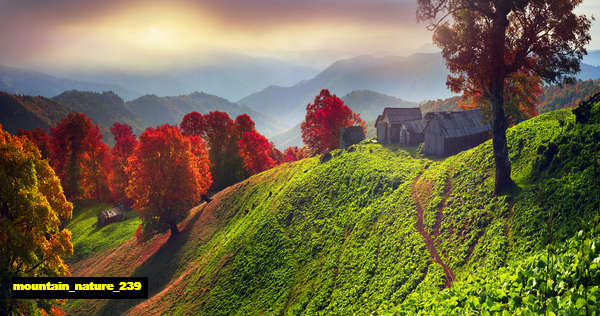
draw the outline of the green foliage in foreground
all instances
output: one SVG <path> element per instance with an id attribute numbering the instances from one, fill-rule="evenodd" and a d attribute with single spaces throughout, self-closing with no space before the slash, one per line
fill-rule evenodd
<path id="1" fill-rule="evenodd" d="M 84 259 L 90 255 L 116 246 L 121 244 L 133 236 L 140 222 L 137 214 L 133 211 L 127 212 L 125 221 L 109 224 L 99 228 L 96 226 L 98 213 L 102 210 L 113 207 L 106 203 L 91 201 L 79 201 L 74 204 L 73 218 L 66 227 L 72 232 L 71 242 L 74 248 L 74 255 L 66 260 L 70 262 L 75 262 Z"/>
<path id="2" fill-rule="evenodd" d="M 469 276 L 465 281 L 454 284 L 452 288 L 427 296 L 411 295 L 399 306 L 393 312 L 403 314 L 442 315 L 473 315 L 477 314 L 528 315 L 538 314 L 555 315 L 600 315 L 600 225 L 597 224 L 586 230 L 582 230 L 564 243 L 549 245 L 546 250 L 510 265 L 490 274 Z"/>

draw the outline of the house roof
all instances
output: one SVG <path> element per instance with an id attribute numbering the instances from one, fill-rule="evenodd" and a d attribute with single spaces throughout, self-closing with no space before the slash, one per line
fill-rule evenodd
<path id="1" fill-rule="evenodd" d="M 479 109 L 473 109 L 473 110 L 449 112 L 430 112 L 425 115 L 425 132 L 429 129 L 431 125 L 430 122 L 434 120 L 438 121 L 440 129 L 442 135 L 449 138 L 467 136 L 485 132 L 490 130 L 490 124 L 484 121 L 484 117 Z"/>
<path id="2" fill-rule="evenodd" d="M 423 133 L 424 130 L 426 125 L 424 120 L 416 120 L 412 121 L 408 121 L 403 123 L 403 124 L 409 132 L 414 134 L 415 133 L 419 134 Z"/>
<path id="3" fill-rule="evenodd" d="M 385 107 L 383 113 L 383 114 L 378 117 L 376 121 L 376 125 L 382 118 L 383 120 L 386 116 L 390 124 L 397 124 L 402 123 L 407 121 L 420 120 L 422 119 L 422 115 L 420 107 L 412 108 L 399 108 Z"/>
<path id="4" fill-rule="evenodd" d="M 123 213 L 123 209 L 122 211 L 119 207 L 117 207 L 113 208 L 104 210 L 99 214 L 105 218 L 111 218 L 119 215 Z"/>

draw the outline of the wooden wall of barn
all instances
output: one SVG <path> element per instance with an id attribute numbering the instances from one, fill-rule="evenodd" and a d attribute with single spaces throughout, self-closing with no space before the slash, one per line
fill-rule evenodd
<path id="1" fill-rule="evenodd" d="M 424 152 L 427 154 L 437 156 L 443 156 L 445 148 L 444 141 L 444 137 L 441 133 L 439 129 L 439 125 L 437 121 L 434 120 L 429 122 L 429 125 L 425 133 L 424 138 Z"/>

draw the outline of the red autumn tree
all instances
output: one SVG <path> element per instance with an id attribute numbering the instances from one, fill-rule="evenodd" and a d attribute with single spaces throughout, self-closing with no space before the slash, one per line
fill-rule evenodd
<path id="1" fill-rule="evenodd" d="M 201 135 L 196 135 L 203 137 L 207 143 L 209 148 L 209 155 L 211 163 L 211 173 L 213 177 L 213 187 L 218 190 L 241 180 L 246 176 L 243 166 L 243 162 L 238 152 L 238 146 L 237 142 L 239 139 L 236 123 L 231 119 L 227 113 L 218 111 L 213 111 L 203 116 L 204 129 Z"/>
<path id="2" fill-rule="evenodd" d="M 309 155 L 307 151 L 304 147 L 300 148 L 296 146 L 292 147 L 289 147 L 284 151 L 283 156 L 283 161 L 286 162 L 290 162 L 300 160 L 309 157 Z"/>
<path id="3" fill-rule="evenodd" d="M 183 135 L 188 136 L 194 135 L 195 136 L 202 136 L 205 131 L 204 119 L 201 113 L 195 112 L 191 112 L 184 116 L 180 125 Z"/>
<path id="4" fill-rule="evenodd" d="M 200 175 L 208 175 L 198 179 L 200 187 L 208 189 L 211 185 L 213 180 L 210 171 L 210 162 L 208 150 L 205 141 L 201 137 L 197 136 L 190 136 L 189 138 L 191 149 L 191 151 L 195 156 L 197 160 L 197 165 L 198 171 Z M 202 193 L 203 195 L 206 191 Z"/>
<path id="5" fill-rule="evenodd" d="M 82 154 L 81 159 L 82 181 L 81 183 L 84 194 L 84 198 L 100 200 L 101 201 L 111 201 L 111 194 L 109 182 L 109 176 L 111 172 L 111 154 L 109 146 L 102 142 L 102 137 L 97 126 L 94 126 L 88 133 L 84 139 L 85 149 Z"/>
<path id="6" fill-rule="evenodd" d="M 320 154 L 339 147 L 339 136 L 341 128 L 354 125 L 361 125 L 365 130 L 365 124 L 358 114 L 353 113 L 347 105 L 335 95 L 331 95 L 328 90 L 324 89 L 315 98 L 313 103 L 307 105 L 305 120 L 301 125 L 303 141 L 313 153 Z"/>
<path id="7" fill-rule="evenodd" d="M 493 152 L 495 163 L 495 194 L 503 193 L 513 186 L 506 136 L 508 123 L 504 105 L 507 80 L 520 72 L 533 73 L 549 84 L 573 79 L 565 75 L 577 73 L 580 69 L 580 61 L 587 52 L 585 48 L 591 39 L 589 32 L 592 22 L 584 15 L 577 15 L 574 10 L 583 0 L 417 0 L 418 4 L 417 16 L 420 21 L 429 21 L 429 28 L 434 30 L 433 40 L 436 45 L 440 47 L 447 66 L 452 74 L 448 78 L 447 85 L 456 93 L 474 89 L 478 89 L 490 105 L 493 141 Z"/>
<path id="8" fill-rule="evenodd" d="M 202 143 L 197 139 L 192 141 L 183 135 L 177 127 L 168 125 L 163 125 L 155 128 L 148 128 L 139 136 L 139 143 L 129 160 L 128 176 L 130 180 L 126 191 L 129 198 L 133 200 L 133 206 L 142 220 L 141 232 L 135 235 L 149 236 L 152 232 L 162 232 L 170 229 L 172 236 L 178 232 L 177 223 L 185 218 L 189 212 L 189 209 L 201 200 L 201 195 L 206 193 L 211 183 L 211 177 L 208 167 L 208 159 L 205 149 L 200 149 Z M 192 142 L 195 142 L 196 149 L 192 150 Z"/>
<path id="9" fill-rule="evenodd" d="M 106 178 L 110 168 L 109 164 L 110 158 L 107 146 L 102 143 L 98 127 L 93 124 L 91 120 L 81 113 L 71 113 L 55 127 L 51 129 L 51 152 L 50 156 L 52 166 L 61 180 L 65 194 L 69 199 L 84 198 L 104 198 L 108 188 Z"/>
<path id="10" fill-rule="evenodd" d="M 243 160 L 244 167 L 249 174 L 255 174 L 271 168 L 277 165 L 277 163 L 271 156 L 272 151 L 268 140 L 260 134 L 256 132 L 244 132 L 241 139 L 238 141 L 239 153 Z"/>
<path id="11" fill-rule="evenodd" d="M 249 115 L 245 114 L 240 114 L 242 115 L 237 116 L 234 122 L 236 129 L 238 133 L 238 138 L 241 138 L 244 132 L 252 132 L 256 131 L 255 126 L 255 122 L 251 119 Z"/>
<path id="12" fill-rule="evenodd" d="M 136 137 L 133 133 L 132 129 L 129 125 L 116 122 L 109 128 L 115 140 L 115 144 L 112 149 L 111 172 L 109 178 L 110 186 L 113 197 L 113 201 L 123 203 L 129 206 L 130 202 L 127 199 L 125 191 L 128 184 L 129 179 L 127 174 L 128 158 L 132 155 L 137 143 Z"/>
<path id="13" fill-rule="evenodd" d="M 50 157 L 50 138 L 47 133 L 43 130 L 39 128 L 34 128 L 36 129 L 28 130 L 18 129 L 18 135 L 27 137 L 31 141 L 37 146 L 42 156 L 42 159 L 46 159 Z"/>
<path id="14" fill-rule="evenodd" d="M 279 150 L 278 150 L 273 142 L 269 142 L 269 148 L 270 148 L 269 152 L 269 156 L 274 160 L 277 165 L 281 164 L 284 160 L 284 154 Z"/>

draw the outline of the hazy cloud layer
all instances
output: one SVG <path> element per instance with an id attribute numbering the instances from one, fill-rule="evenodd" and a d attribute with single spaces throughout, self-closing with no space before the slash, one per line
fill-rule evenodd
<path id="1" fill-rule="evenodd" d="M 416 0 L 208 0 L 204 1 L 180 0 L 163 1 L 119 0 L 86 1 L 78 0 L 0 0 L 0 64 L 49 67 L 98 67 L 121 68 L 172 67 L 180 64 L 213 62 L 223 54 L 242 54 L 273 57 L 304 63 L 325 63 L 337 58 L 366 54 L 404 54 L 419 50 L 431 43 L 431 35 L 415 18 Z M 593 0 L 587 0 L 582 10 L 594 12 L 599 9 L 589 4 Z"/>

